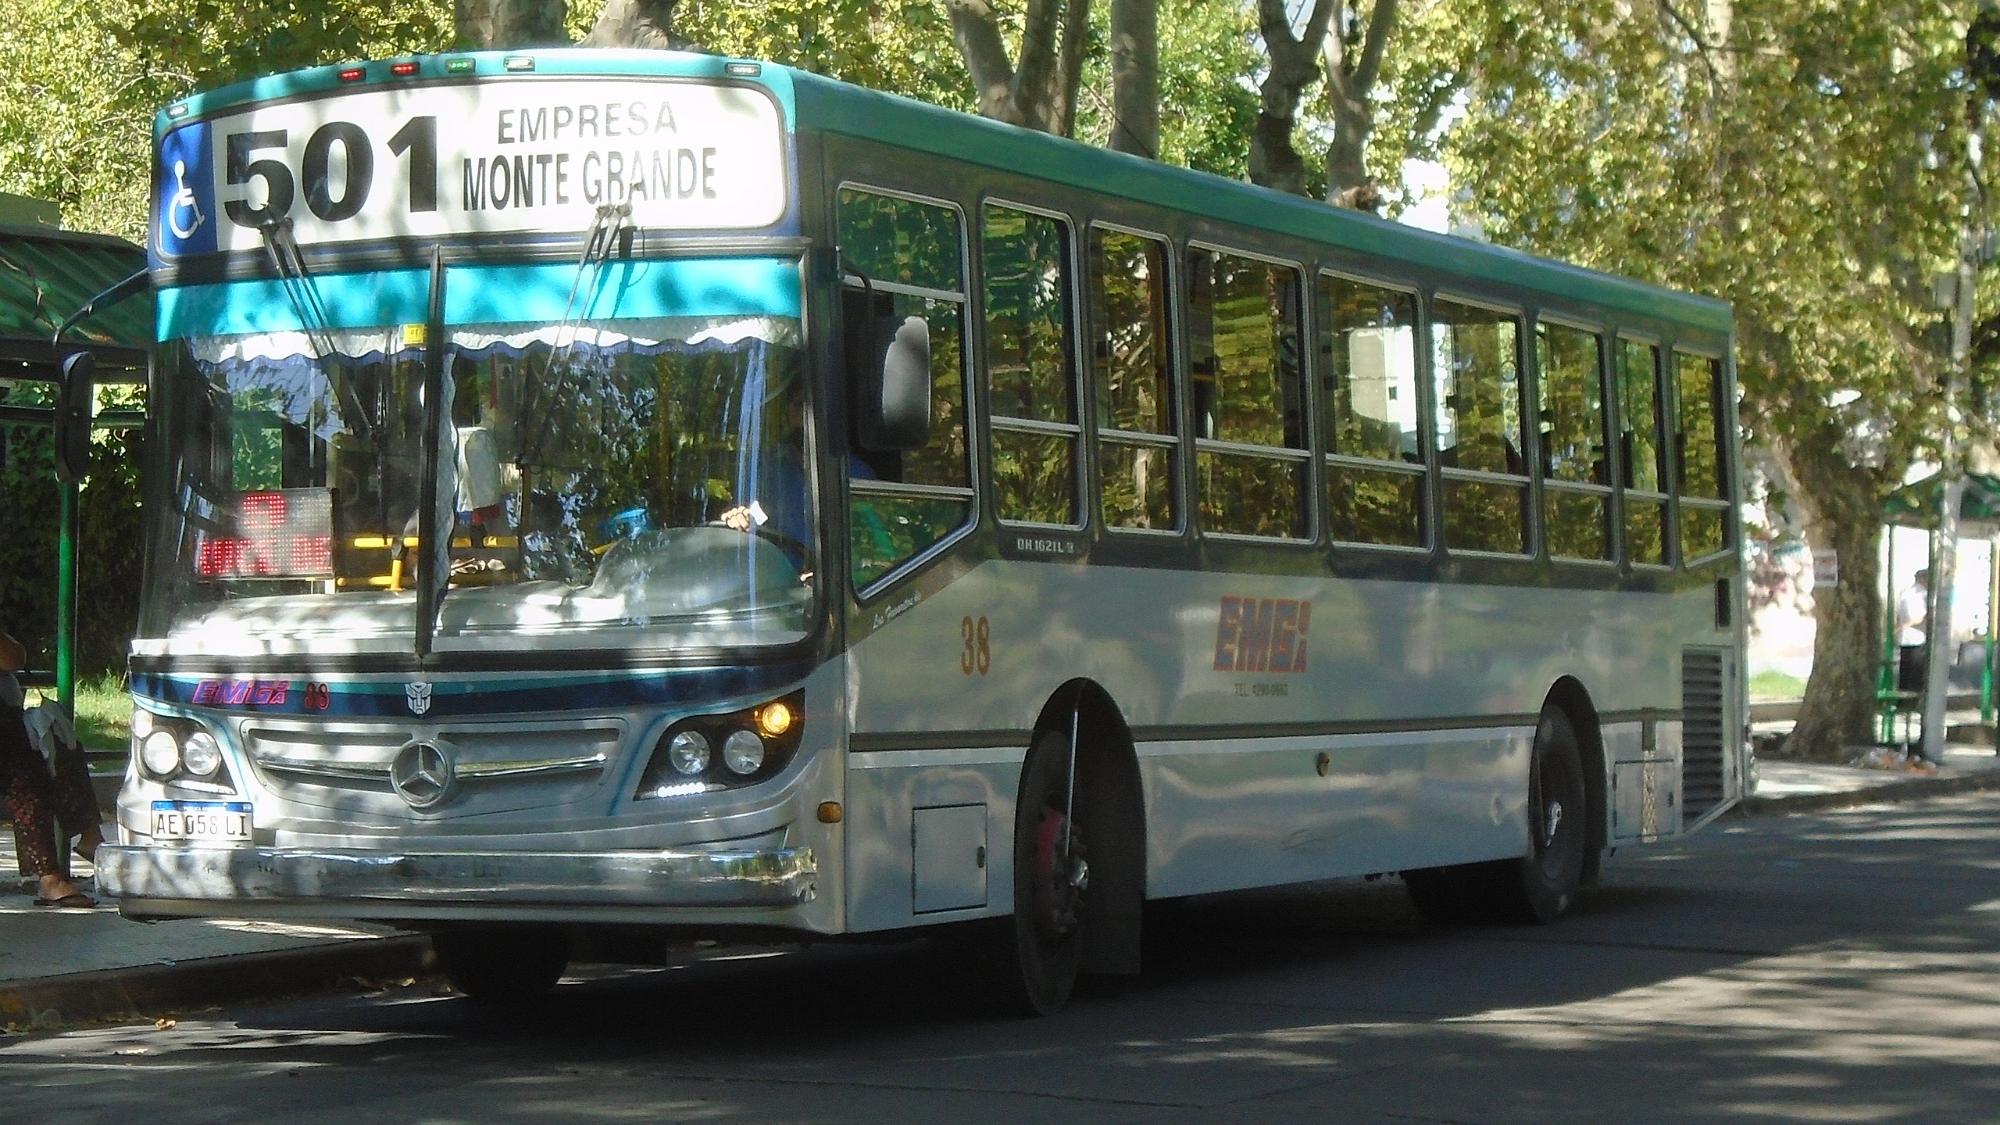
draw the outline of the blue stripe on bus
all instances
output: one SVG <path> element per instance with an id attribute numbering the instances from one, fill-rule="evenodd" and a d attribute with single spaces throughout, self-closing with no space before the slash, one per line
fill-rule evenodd
<path id="1" fill-rule="evenodd" d="M 571 299 L 579 267 L 573 263 L 453 267 L 447 272 L 445 317 L 450 325 L 508 322 L 553 322 L 610 318 L 800 316 L 802 299 L 799 267 L 794 260 L 757 258 L 617 260 L 590 269 L 589 283 Z M 264 279 L 161 289 L 156 295 L 158 339 L 302 330 L 305 326 L 282 280 Z M 426 323 L 428 311 L 428 269 L 323 275 L 311 280 L 333 330 Z"/>
<path id="2" fill-rule="evenodd" d="M 412 675 L 406 680 L 345 682 L 308 676 L 197 676 L 142 673 L 131 676 L 131 691 L 139 700 L 172 706 L 250 714 L 303 716 L 317 718 L 415 717 L 407 686 L 412 683 L 430 683 L 428 704 L 422 718 L 479 718 L 671 705 L 677 710 L 702 711 L 704 700 L 729 700 L 765 693 L 775 695 L 795 688 L 811 671 L 810 663 L 790 662 L 550 679 L 473 679 Z M 246 685 L 245 702 L 231 705 L 208 700 L 193 702 L 202 683 L 217 683 L 223 692 L 230 685 Z M 286 684 L 282 703 L 254 707 L 247 700 L 255 685 Z M 309 706 L 308 684 L 323 684 L 328 688 L 323 709 Z"/>

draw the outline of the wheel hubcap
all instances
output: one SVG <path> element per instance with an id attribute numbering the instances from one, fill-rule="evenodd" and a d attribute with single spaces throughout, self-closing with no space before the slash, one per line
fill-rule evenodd
<path id="1" fill-rule="evenodd" d="M 1058 939 L 1073 933 L 1079 925 L 1082 897 L 1090 879 L 1088 865 L 1084 857 L 1081 834 L 1062 811 L 1047 806 L 1037 828 L 1034 857 L 1033 886 L 1036 903 L 1035 920 L 1038 929 L 1047 937 Z M 1069 853 L 1063 854 L 1062 845 L 1067 836 Z"/>

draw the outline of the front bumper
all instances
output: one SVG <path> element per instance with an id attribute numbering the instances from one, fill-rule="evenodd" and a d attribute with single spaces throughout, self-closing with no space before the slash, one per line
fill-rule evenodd
<path id="1" fill-rule="evenodd" d="M 579 853 L 491 852 L 417 852 L 259 847 L 100 846 L 95 862 L 99 887 L 120 899 L 123 913 L 169 913 L 239 913 L 244 906 L 308 907 L 325 916 L 433 916 L 458 908 L 516 908 L 540 913 L 550 908 L 630 907 L 649 908 L 790 908 L 811 902 L 817 894 L 817 862 L 811 847 L 729 851 L 652 850 Z"/>

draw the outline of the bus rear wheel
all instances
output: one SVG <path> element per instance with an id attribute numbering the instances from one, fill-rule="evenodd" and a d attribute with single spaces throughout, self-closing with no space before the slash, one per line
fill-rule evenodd
<path id="1" fill-rule="evenodd" d="M 1403 877 L 1413 905 L 1425 920 L 1444 924 L 1495 921 L 1535 924 L 1551 923 L 1565 913 L 1580 889 L 1588 842 L 1589 809 L 1577 737 L 1568 715 L 1557 707 L 1546 707 L 1539 718 L 1529 777 L 1528 815 L 1531 837 L 1529 853 L 1521 858 L 1405 872 Z"/>
<path id="2" fill-rule="evenodd" d="M 455 989 L 474 1001 L 496 1004 L 525 1001 L 544 995 L 552 989 L 568 966 L 571 949 L 570 936 L 561 929 L 530 927 L 473 927 L 438 931 L 431 936 L 439 966 Z"/>
<path id="3" fill-rule="evenodd" d="M 1535 924 L 1551 923 L 1567 911 L 1581 887 L 1587 841 L 1589 811 L 1577 737 L 1568 715 L 1557 707 L 1546 707 L 1539 718 L 1530 783 L 1529 821 L 1533 838 L 1531 851 L 1516 864 L 1517 871 L 1500 903 L 1507 920 Z"/>
<path id="4" fill-rule="evenodd" d="M 993 970 L 998 1002 L 1004 1009 L 1026 1016 L 1045 1016 L 1060 1010 L 1070 998 L 1081 966 L 1084 937 L 1085 897 L 1090 886 L 1084 830 L 1070 805 L 1070 751 L 1066 739 L 1052 731 L 1037 737 L 1025 761 L 1015 816 L 1013 851 L 1013 914 L 998 931 Z"/>

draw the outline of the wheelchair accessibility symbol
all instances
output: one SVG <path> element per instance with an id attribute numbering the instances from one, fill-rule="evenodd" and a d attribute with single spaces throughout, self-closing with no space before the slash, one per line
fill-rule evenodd
<path id="1" fill-rule="evenodd" d="M 167 209 L 167 224 L 179 240 L 190 240 L 206 221 L 206 217 L 199 206 L 194 191 L 185 184 L 186 165 L 184 160 L 174 160 L 173 171 L 176 189 Z"/>

